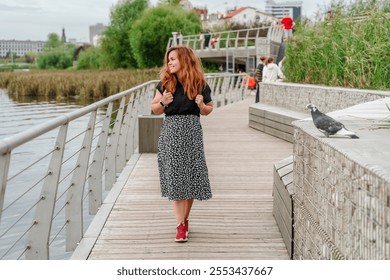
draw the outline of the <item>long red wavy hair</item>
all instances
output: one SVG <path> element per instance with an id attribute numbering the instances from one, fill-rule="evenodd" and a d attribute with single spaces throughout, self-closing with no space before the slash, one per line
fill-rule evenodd
<path id="1" fill-rule="evenodd" d="M 168 49 L 165 55 L 164 64 L 161 70 L 160 75 L 160 79 L 164 87 L 170 92 L 174 93 L 176 89 L 177 79 L 182 84 L 185 92 L 190 100 L 194 100 L 197 95 L 201 93 L 206 84 L 204 73 L 200 60 L 193 51 L 192 49 L 186 46 L 178 45 L 179 46 L 174 46 Z M 168 65 L 169 59 L 169 55 L 171 51 L 176 51 L 178 55 L 178 59 L 180 63 L 181 67 L 179 71 L 174 74 L 170 73 Z"/>

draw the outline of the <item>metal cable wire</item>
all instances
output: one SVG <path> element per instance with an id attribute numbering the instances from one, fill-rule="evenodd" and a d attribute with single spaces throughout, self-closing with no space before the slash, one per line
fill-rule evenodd
<path id="1" fill-rule="evenodd" d="M 5 207 L 4 206 L 3 212 L 5 211 L 19 200 L 25 195 L 29 192 L 45 179 L 45 178 L 50 175 L 48 174 L 47 174 L 43 177 L 28 189 L 17 198 Z"/>
<path id="2" fill-rule="evenodd" d="M 66 225 L 67 224 L 70 222 L 66 221 L 57 233 L 52 239 L 53 240 L 49 241 L 49 245 L 51 245 L 55 240 L 61 232 L 62 232 Z"/>
<path id="3" fill-rule="evenodd" d="M 53 216 L 52 221 L 54 221 L 59 214 L 60 214 L 67 204 L 67 202 L 65 202 L 57 212 L 57 214 L 56 212 Z"/>
<path id="4" fill-rule="evenodd" d="M 7 251 L 2 255 L 0 259 L 3 259 L 15 246 L 31 229 L 36 223 L 34 221 L 29 228 L 25 231 L 24 232 L 12 245 L 13 246 L 9 247 Z M 28 249 L 27 247 L 24 252 Z"/>
<path id="5" fill-rule="evenodd" d="M 17 258 L 17 260 L 20 260 L 21 258 L 29 248 L 27 245 L 25 248 Z"/>
<path id="6" fill-rule="evenodd" d="M 14 227 L 17 223 L 31 211 L 43 198 L 42 197 L 26 211 L 25 212 L 24 214 L 19 217 L 20 218 L 16 220 L 5 232 L 0 235 L 0 239 L 1 238 Z"/>
<path id="7" fill-rule="evenodd" d="M 11 176 L 7 179 L 7 182 L 11 182 L 10 181 L 24 172 L 28 169 L 30 168 L 48 156 L 54 152 L 56 150 L 53 150 L 51 151 L 39 159 L 29 165 L 20 171 L 15 174 Z"/>
<path id="8" fill-rule="evenodd" d="M 58 184 L 60 184 L 68 177 L 75 171 L 78 166 L 76 166 L 68 172 L 61 180 L 59 180 Z"/>
<path id="9" fill-rule="evenodd" d="M 85 133 L 86 133 L 87 130 L 90 130 L 89 126 L 88 128 L 82 131 L 66 141 L 65 143 L 67 144 L 79 137 Z"/>
<path id="10" fill-rule="evenodd" d="M 79 149 L 74 152 L 76 153 L 71 154 L 68 158 L 63 161 L 62 164 L 63 165 L 68 161 L 78 154 L 84 147 L 84 146 Z"/>

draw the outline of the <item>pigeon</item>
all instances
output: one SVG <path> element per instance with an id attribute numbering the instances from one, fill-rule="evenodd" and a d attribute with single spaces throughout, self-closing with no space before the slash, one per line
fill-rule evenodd
<path id="1" fill-rule="evenodd" d="M 327 137 L 331 136 L 329 135 L 345 136 L 356 139 L 360 138 L 355 134 L 357 133 L 354 132 L 349 130 L 341 123 L 337 121 L 331 117 L 319 111 L 315 105 L 313 104 L 307 104 L 305 109 L 311 110 L 311 114 L 315 127 Z"/>

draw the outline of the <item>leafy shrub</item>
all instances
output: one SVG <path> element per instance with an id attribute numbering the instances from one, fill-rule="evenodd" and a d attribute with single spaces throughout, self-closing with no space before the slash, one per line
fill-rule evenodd
<path id="1" fill-rule="evenodd" d="M 86 49 L 87 50 L 81 52 L 78 59 L 77 65 L 77 69 L 97 69 L 101 68 L 101 58 L 102 54 L 101 50 L 97 47 L 90 47 Z"/>
<path id="2" fill-rule="evenodd" d="M 65 69 L 71 67 L 73 64 L 73 56 L 71 53 L 62 51 L 61 49 L 54 49 L 45 52 L 39 55 L 37 59 L 37 65 L 39 69 Z"/>

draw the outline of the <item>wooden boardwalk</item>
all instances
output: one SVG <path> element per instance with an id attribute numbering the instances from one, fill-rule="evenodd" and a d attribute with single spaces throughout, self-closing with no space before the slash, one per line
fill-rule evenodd
<path id="1" fill-rule="evenodd" d="M 160 195 L 158 172 L 156 154 L 142 154 L 117 200 L 97 241 L 88 259 L 118 260 L 123 259 L 131 260 L 154 259 L 219 259 L 269 259 L 274 260 L 289 259 L 287 251 L 272 213 L 273 164 L 292 154 L 292 144 L 255 130 L 248 127 L 248 106 L 254 103 L 254 95 L 245 100 L 216 110 L 210 115 L 202 118 L 206 156 L 213 193 L 213 198 L 208 201 L 195 201 L 191 211 L 189 241 L 185 243 L 174 242 L 176 224 L 171 203 Z"/>

